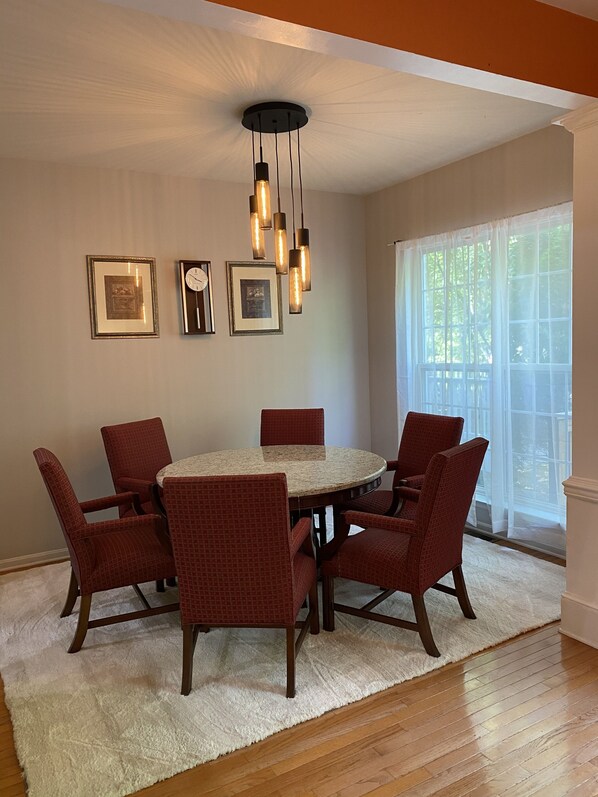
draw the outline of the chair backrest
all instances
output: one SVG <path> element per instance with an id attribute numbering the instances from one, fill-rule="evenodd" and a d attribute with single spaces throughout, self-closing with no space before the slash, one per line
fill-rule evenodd
<path id="1" fill-rule="evenodd" d="M 470 441 L 434 455 L 427 469 L 415 516 L 417 531 L 410 544 L 408 560 L 408 569 L 412 577 L 416 579 L 422 591 L 433 585 L 438 579 L 461 563 L 463 531 L 488 444 L 485 438 L 476 438 Z"/>
<path id="2" fill-rule="evenodd" d="M 38 448 L 33 453 L 57 515 L 72 557 L 75 555 L 71 544 L 73 535 L 79 530 L 87 525 L 86 519 L 75 494 L 70 481 L 60 462 L 52 452 L 44 448 Z"/>
<path id="3" fill-rule="evenodd" d="M 463 418 L 455 416 L 447 416 L 414 412 L 408 412 L 406 416 L 397 458 L 398 464 L 392 485 L 397 486 L 400 481 L 410 476 L 424 474 L 433 455 L 458 445 L 460 441 L 464 422 Z"/>
<path id="4" fill-rule="evenodd" d="M 305 408 L 303 409 L 262 409 L 261 416 L 260 446 L 286 445 L 325 445 L 324 414 L 324 408 Z"/>
<path id="5" fill-rule="evenodd" d="M 290 552 L 290 531 L 287 484 L 285 474 L 278 473 L 265 475 L 199 477 L 166 477 L 163 488 L 179 585 L 181 616 L 183 623 L 247 625 L 294 623 L 292 562 Z"/>
<path id="6" fill-rule="evenodd" d="M 172 459 L 161 418 L 157 417 L 149 419 L 109 426 L 102 427 L 101 432 L 115 489 L 122 491 L 118 481 L 122 478 L 132 478 L 154 483 L 157 472 L 165 466 L 171 463 Z M 139 491 L 142 502 L 150 499 L 149 492 Z"/>

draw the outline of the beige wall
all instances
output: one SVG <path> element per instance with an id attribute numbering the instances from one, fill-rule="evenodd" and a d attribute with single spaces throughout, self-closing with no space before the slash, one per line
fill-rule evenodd
<path id="1" fill-rule="evenodd" d="M 372 450 L 388 458 L 396 455 L 398 437 L 395 354 L 395 260 L 394 247 L 387 244 L 395 240 L 407 240 L 456 229 L 545 207 L 572 199 L 573 149 L 571 135 L 562 128 L 553 126 L 366 197 L 366 244 L 368 271 L 368 316 Z"/>
<path id="2" fill-rule="evenodd" d="M 163 418 L 174 458 L 210 450 L 257 444 L 260 409 L 264 406 L 324 406 L 327 443 L 370 448 L 367 352 L 364 199 L 345 195 L 307 193 L 305 218 L 311 229 L 314 289 L 305 298 L 303 315 L 290 317 L 285 308 L 283 336 L 233 337 L 229 336 L 225 260 L 248 260 L 247 207 L 248 186 L 26 161 L 0 161 L 0 358 L 2 365 L 0 482 L 2 493 L 2 532 L 0 536 L 0 561 L 63 547 L 61 534 L 31 453 L 36 446 L 50 447 L 63 461 L 81 500 L 113 491 L 99 432 L 100 426 L 157 415 Z M 85 256 L 89 254 L 152 256 L 157 259 L 160 338 L 145 340 L 90 340 Z M 212 260 L 216 336 L 183 337 L 180 333 L 179 294 L 174 261 L 184 258 Z"/>

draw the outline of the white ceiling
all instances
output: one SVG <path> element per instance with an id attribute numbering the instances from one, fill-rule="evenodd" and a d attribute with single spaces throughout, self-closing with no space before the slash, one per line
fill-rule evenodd
<path id="1" fill-rule="evenodd" d="M 365 194 L 412 177 L 548 125 L 562 108 L 405 74 L 383 68 L 90 0 L 1 0 L 0 15 L 0 155 L 243 182 L 251 179 L 250 134 L 239 124 L 243 107 L 262 100 L 285 99 L 308 106 L 311 119 L 302 133 L 304 184 L 305 188 Z"/>

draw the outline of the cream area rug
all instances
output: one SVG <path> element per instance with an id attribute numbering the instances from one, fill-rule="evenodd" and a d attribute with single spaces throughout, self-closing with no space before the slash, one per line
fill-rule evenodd
<path id="1" fill-rule="evenodd" d="M 24 768 L 31 797 L 119 797 L 329 711 L 462 658 L 559 617 L 560 597 L 564 589 L 564 568 L 497 545 L 466 537 L 463 569 L 477 620 L 465 620 L 454 597 L 431 590 L 427 602 L 434 637 L 442 656 L 437 660 L 425 654 L 417 633 L 338 614 L 336 632 L 308 635 L 297 661 L 297 697 L 285 699 L 285 643 L 283 630 L 215 629 L 198 637 L 192 693 L 187 698 L 180 695 L 182 637 L 176 613 L 90 630 L 80 653 L 66 654 L 78 617 L 58 618 L 68 585 L 69 565 L 65 562 L 0 577 L 0 668 L 13 724 L 18 755 Z M 100 594 L 92 606 L 92 615 L 140 609 L 132 588 Z M 357 604 L 375 593 L 353 582 L 338 582 L 337 600 Z M 412 618 L 410 597 L 396 594 L 379 608 Z M 152 602 L 160 599 L 149 584 L 144 590 Z M 176 588 L 165 598 L 176 599 Z"/>

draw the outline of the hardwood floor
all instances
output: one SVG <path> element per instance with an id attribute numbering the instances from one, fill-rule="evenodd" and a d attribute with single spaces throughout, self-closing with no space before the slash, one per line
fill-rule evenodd
<path id="1" fill-rule="evenodd" d="M 598 651 L 559 634 L 557 622 L 487 651 L 275 735 L 270 738 L 138 792 L 142 797 L 178 797 L 182 795 L 262 797 L 379 797 L 439 795 L 457 797 L 525 797 L 537 793 L 545 797 L 595 797 L 598 793 Z M 14 750 L 12 730 L 0 685 L 0 796 L 19 797 L 26 793 Z"/>

